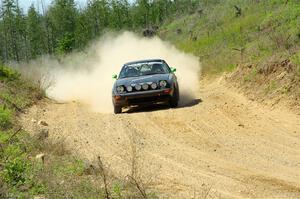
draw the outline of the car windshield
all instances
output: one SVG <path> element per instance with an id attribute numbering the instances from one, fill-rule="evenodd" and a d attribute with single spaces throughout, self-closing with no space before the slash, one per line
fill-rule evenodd
<path id="1" fill-rule="evenodd" d="M 169 69 L 169 67 L 165 64 L 161 62 L 146 62 L 142 63 L 137 63 L 126 65 L 125 64 L 120 73 L 119 78 L 123 78 L 134 77 L 149 75 L 160 74 L 166 74 L 170 72 Z"/>

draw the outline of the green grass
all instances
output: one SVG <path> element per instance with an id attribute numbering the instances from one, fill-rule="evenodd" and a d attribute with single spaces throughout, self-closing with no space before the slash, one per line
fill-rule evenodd
<path id="1" fill-rule="evenodd" d="M 19 79 L 20 75 L 19 73 L 18 73 L 14 70 L 7 67 L 4 67 L 4 66 L 0 64 L 0 80 L 7 81 L 15 81 Z"/>
<path id="2" fill-rule="evenodd" d="M 43 193 L 44 187 L 34 175 L 35 166 L 29 157 L 33 149 L 29 147 L 30 145 L 29 136 L 23 131 L 18 129 L 19 127 L 16 117 L 18 113 L 26 107 L 34 103 L 37 94 L 37 90 L 33 85 L 28 87 L 29 83 L 22 79 L 20 74 L 16 71 L 7 67 L 1 65 L 0 68 L 0 140 L 0 182 L 0 198 L 27 198 L 38 194 Z M 27 189 L 26 194 L 22 190 Z"/>
<path id="3" fill-rule="evenodd" d="M 269 94 L 267 93 L 272 93 L 276 91 L 277 90 L 279 86 L 278 83 L 274 80 L 272 80 L 269 84 L 266 89 L 266 93 Z"/>
<path id="4" fill-rule="evenodd" d="M 247 81 L 252 81 L 255 77 L 257 74 L 257 69 L 255 68 L 253 68 L 249 74 L 244 77 L 244 80 Z"/>
<path id="5" fill-rule="evenodd" d="M 41 194 L 45 193 L 45 187 L 36 175 L 37 168 L 33 161 L 29 158 L 33 149 L 29 147 L 30 143 L 28 143 L 28 135 L 23 131 L 16 134 L 14 130 L 12 129 L 4 132 L 0 132 L 0 143 L 2 150 L 0 158 L 1 168 L 0 174 L 0 178 L 5 184 L 5 192 L 0 194 L 5 198 L 29 198 Z"/>
<path id="6" fill-rule="evenodd" d="M 161 29 L 161 37 L 166 40 L 170 41 L 183 51 L 188 52 L 200 57 L 202 64 L 204 73 L 221 73 L 232 69 L 232 67 L 227 67 L 250 62 L 253 63 L 258 63 L 270 56 L 276 53 L 288 54 L 287 57 L 295 52 L 300 43 L 300 30 L 299 26 L 300 18 L 300 9 L 299 2 L 292 0 L 287 2 L 279 0 L 257 2 L 249 0 L 229 0 L 219 3 L 212 3 L 202 7 L 204 14 L 200 16 L 196 13 L 192 15 L 185 15 L 171 23 L 164 25 Z M 234 4 L 242 8 L 242 16 L 236 18 L 235 13 Z M 176 29 L 182 29 L 182 34 L 177 34 Z M 245 49 L 241 57 L 241 52 L 236 49 Z M 197 37 L 196 41 L 190 36 L 192 31 L 193 37 Z"/>
<path id="7" fill-rule="evenodd" d="M 3 129 L 7 129 L 10 125 L 11 127 L 12 121 L 13 111 L 9 109 L 4 105 L 0 105 L 0 128 Z"/>

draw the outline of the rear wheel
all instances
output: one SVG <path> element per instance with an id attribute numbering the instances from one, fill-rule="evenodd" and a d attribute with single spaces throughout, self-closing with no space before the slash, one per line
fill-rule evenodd
<path id="1" fill-rule="evenodd" d="M 114 112 L 115 114 L 119 114 L 122 113 L 122 107 L 114 105 Z"/>

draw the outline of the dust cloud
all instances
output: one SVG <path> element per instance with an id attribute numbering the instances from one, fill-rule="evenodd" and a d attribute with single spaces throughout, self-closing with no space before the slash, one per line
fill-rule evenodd
<path id="1" fill-rule="evenodd" d="M 114 81 L 111 75 L 118 74 L 123 64 L 130 61 L 155 58 L 164 59 L 172 67 L 177 67 L 177 75 L 180 87 L 181 97 L 180 105 L 184 105 L 191 102 L 195 97 L 198 90 L 200 71 L 200 65 L 199 60 L 195 56 L 181 52 L 169 43 L 163 41 L 157 37 L 151 38 L 143 38 L 129 32 L 125 32 L 121 34 L 108 34 L 104 36 L 99 40 L 90 45 L 84 52 L 74 53 L 66 57 L 62 60 L 56 60 L 48 58 L 44 58 L 36 61 L 35 63 L 31 63 L 32 66 L 43 65 L 43 68 L 48 68 L 45 80 L 51 79 L 51 85 L 47 88 L 46 92 L 49 97 L 61 102 L 76 101 L 89 105 L 94 111 L 101 112 L 112 112 L 112 107 L 111 92 Z"/>

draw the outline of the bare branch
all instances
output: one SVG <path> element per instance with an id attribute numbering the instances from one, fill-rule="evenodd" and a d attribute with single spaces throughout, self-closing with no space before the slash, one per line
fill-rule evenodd
<path id="1" fill-rule="evenodd" d="M 135 178 L 131 176 L 127 176 L 130 180 L 130 181 L 139 191 L 141 195 L 144 199 L 147 199 L 147 196 L 145 190 Z"/>
<path id="2" fill-rule="evenodd" d="M 22 130 L 22 127 L 20 127 L 17 129 L 18 130 L 14 132 L 10 137 L 7 142 L 10 143 L 13 138 Z"/>
<path id="3" fill-rule="evenodd" d="M 106 199 L 110 199 L 110 195 L 108 187 L 108 184 L 107 177 L 103 162 L 102 161 L 100 156 L 98 156 L 98 165 L 100 170 L 100 174 L 103 180 L 105 191 L 105 197 Z"/>

